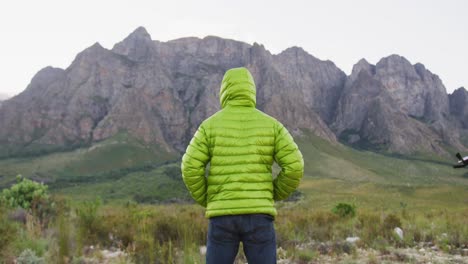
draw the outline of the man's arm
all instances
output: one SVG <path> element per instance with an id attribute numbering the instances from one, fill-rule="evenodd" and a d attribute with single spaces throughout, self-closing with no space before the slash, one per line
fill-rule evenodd
<path id="1" fill-rule="evenodd" d="M 205 176 L 205 168 L 210 159 L 207 140 L 205 132 L 202 126 L 200 126 L 188 146 L 186 152 L 183 157 L 181 167 L 183 180 L 192 197 L 196 202 L 206 208 L 206 202 L 207 182 Z"/>
<path id="2" fill-rule="evenodd" d="M 296 190 L 303 176 L 304 164 L 302 155 L 292 137 L 285 127 L 281 124 L 279 124 L 276 134 L 275 143 L 275 160 L 281 168 L 281 172 L 277 176 L 273 183 L 274 185 L 274 200 L 282 200 L 287 198 L 290 194 Z"/>

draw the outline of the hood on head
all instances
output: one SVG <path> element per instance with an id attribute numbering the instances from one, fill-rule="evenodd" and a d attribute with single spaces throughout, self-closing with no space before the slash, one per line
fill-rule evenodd
<path id="1" fill-rule="evenodd" d="M 250 72 L 244 67 L 239 68 L 234 68 L 227 71 L 226 72 L 223 78 L 220 91 L 220 100 L 221 108 L 225 108 L 227 105 L 236 106 L 256 107 L 256 89 L 255 85 L 254 80 Z"/>

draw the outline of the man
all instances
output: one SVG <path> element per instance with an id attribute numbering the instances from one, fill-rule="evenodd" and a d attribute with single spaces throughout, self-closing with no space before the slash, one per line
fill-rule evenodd
<path id="1" fill-rule="evenodd" d="M 276 212 L 273 201 L 286 199 L 298 186 L 303 174 L 303 161 L 301 153 L 287 129 L 275 119 L 256 109 L 256 90 L 252 74 L 245 68 L 234 68 L 225 72 L 220 91 L 220 101 L 222 109 L 206 120 L 199 126 L 182 159 L 182 173 L 184 182 L 195 201 L 206 208 L 206 216 L 210 219 L 208 231 L 207 252 L 206 260 L 208 264 L 216 264 L 233 263 L 238 252 L 239 242 L 243 243 L 244 252 L 249 263 L 255 264 L 268 263 L 276 263 L 276 239 L 273 222 Z M 281 167 L 281 171 L 274 180 L 272 174 L 272 166 L 274 161 Z M 208 177 L 205 177 L 205 169 L 209 161 L 210 165 Z"/>

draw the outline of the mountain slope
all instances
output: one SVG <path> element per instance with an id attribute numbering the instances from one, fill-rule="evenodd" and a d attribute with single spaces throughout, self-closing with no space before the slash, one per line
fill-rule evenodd
<path id="1" fill-rule="evenodd" d="M 0 158 L 48 153 L 91 146 L 124 132 L 148 145 L 157 146 L 165 152 L 179 156 L 202 120 L 219 110 L 218 91 L 223 74 L 228 68 L 244 66 L 250 69 L 256 81 L 258 107 L 279 120 L 296 136 L 310 132 L 334 144 L 339 140 L 350 145 L 391 153 L 410 154 L 423 152 L 447 155 L 447 147 L 463 151 L 466 131 L 463 102 L 458 102 L 458 93 L 449 97 L 440 79 L 418 63 L 413 65 L 403 57 L 394 54 L 383 59 L 373 66 L 364 60 L 357 63 L 348 77 L 333 62 L 320 60 L 298 47 L 290 48 L 274 56 L 261 45 L 247 43 L 211 36 L 203 38 L 184 38 L 166 42 L 154 41 L 144 28 L 140 27 L 109 50 L 96 43 L 78 54 L 67 70 L 47 67 L 37 73 L 24 92 L 4 102 L 0 110 Z"/>
<path id="2" fill-rule="evenodd" d="M 139 28 L 109 51 L 96 43 L 79 54 L 67 69 L 45 68 L 36 74 L 25 91 L 5 103 L 0 112 L 0 157 L 28 155 L 92 145 L 123 131 L 147 143 L 161 146 L 166 152 L 177 153 L 184 151 L 186 144 L 202 120 L 219 110 L 218 93 L 220 82 L 225 71 L 231 67 L 246 66 L 251 69 L 257 81 L 259 107 L 282 121 L 292 130 L 302 128 L 307 129 L 331 141 L 336 140 L 334 135 L 322 119 L 330 119 L 332 111 L 327 102 L 335 103 L 337 94 L 327 90 L 331 85 L 338 92 L 346 75 L 331 62 L 323 62 L 302 51 L 298 56 L 288 50 L 274 57 L 261 46 L 213 37 L 183 39 L 167 42 L 152 41 L 145 29 Z M 304 72 L 316 82 L 301 81 L 299 73 Z M 283 74 L 285 69 L 292 69 L 290 78 Z M 324 95 L 325 101 L 316 97 L 312 94 Z M 289 56 L 296 56 L 299 60 L 290 60 Z M 321 78 L 325 73 L 328 78 Z"/>
<path id="3" fill-rule="evenodd" d="M 467 129 L 468 129 L 468 92 L 464 87 L 460 87 L 451 94 L 449 95 L 450 109 L 451 114 L 459 121 L 462 128 Z"/>
<path id="4" fill-rule="evenodd" d="M 134 200 L 140 202 L 158 202 L 189 198 L 181 179 L 178 157 L 164 154 L 162 150 L 148 147 L 144 143 L 125 134 L 120 134 L 89 148 L 81 148 L 73 151 L 48 154 L 36 157 L 4 159 L 0 161 L 0 189 L 8 186 L 14 182 L 17 174 L 48 184 L 53 192 L 66 194 L 78 199 L 86 199 L 93 196 L 99 196 L 106 200 Z M 304 132 L 297 142 L 305 159 L 305 176 L 301 184 L 301 191 L 307 191 L 318 183 L 331 181 L 339 185 L 341 190 L 345 191 L 347 186 L 366 186 L 372 190 L 390 188 L 395 191 L 414 191 L 420 188 L 437 188 L 444 185 L 447 189 L 468 188 L 468 177 L 465 171 L 452 169 L 451 161 L 436 159 L 432 157 L 400 156 L 383 155 L 374 152 L 357 150 L 343 145 L 333 144 L 308 132 Z M 329 185 L 328 190 L 334 190 Z M 316 195 L 314 191 L 311 195 Z"/>

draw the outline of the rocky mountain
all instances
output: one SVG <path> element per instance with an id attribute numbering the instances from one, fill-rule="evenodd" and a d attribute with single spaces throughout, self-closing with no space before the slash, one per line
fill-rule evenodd
<path id="1" fill-rule="evenodd" d="M 309 90 L 324 94 L 325 101 L 336 102 L 336 95 L 326 91 L 327 87 L 341 87 L 346 75 L 332 63 L 319 60 L 299 49 L 295 48 L 278 55 L 271 55 L 264 47 L 216 37 L 196 38 L 187 38 L 166 42 L 153 41 L 144 28 L 139 28 L 109 51 L 96 43 L 79 54 L 66 70 L 47 67 L 38 72 L 24 92 L 6 102 L 0 113 L 0 139 L 2 156 L 34 152 L 39 149 L 55 150 L 85 145 L 111 137 L 122 130 L 145 142 L 156 144 L 168 152 L 182 152 L 201 121 L 219 109 L 218 93 L 220 82 L 225 71 L 231 67 L 248 66 L 257 79 L 259 107 L 280 119 L 292 130 L 307 129 L 331 141 L 337 140 L 320 115 L 327 116 L 331 110 L 320 100 L 315 99 Z M 305 81 L 289 79 L 290 75 L 296 77 L 307 74 L 307 78 L 318 80 L 308 85 Z M 284 72 L 288 64 L 294 71 Z M 309 66 L 314 68 L 304 72 Z M 315 107 L 320 109 L 316 114 Z"/>
<path id="2" fill-rule="evenodd" d="M 345 142 L 358 145 L 382 147 L 392 152 L 405 153 L 424 151 L 442 153 L 446 144 L 460 148 L 464 148 L 460 143 L 458 133 L 452 129 L 455 125 L 450 119 L 449 100 L 444 86 L 438 76 L 431 73 L 420 63 L 413 65 L 403 57 L 396 55 L 392 55 L 381 60 L 374 66 L 363 60 L 359 61 L 353 68 L 352 73 L 347 79 L 339 101 L 336 118 L 332 126 L 336 134 Z"/>
<path id="3" fill-rule="evenodd" d="M 468 92 L 464 87 L 460 87 L 451 94 L 449 96 L 450 109 L 450 113 L 459 121 L 462 128 L 467 129 L 468 129 Z"/>
<path id="4" fill-rule="evenodd" d="M 24 92 L 5 102 L 0 110 L 0 157 L 86 146 L 124 132 L 148 144 L 157 145 L 166 152 L 177 153 L 184 151 L 186 145 L 202 120 L 219 110 L 218 91 L 223 74 L 228 68 L 244 66 L 250 69 L 256 81 L 258 107 L 282 122 L 296 135 L 309 131 L 333 143 L 337 143 L 337 137 L 346 143 L 367 147 L 376 147 L 385 151 L 404 153 L 423 151 L 443 153 L 445 144 L 461 148 L 459 130 L 451 129 L 457 126 L 457 120 L 467 120 L 453 113 L 467 113 L 460 102 L 450 99 L 440 79 L 421 64 L 412 65 L 405 58 L 395 55 L 384 58 L 374 66 L 361 59 L 349 77 L 332 62 L 318 59 L 296 46 L 274 55 L 257 43 L 250 45 L 242 42 L 211 36 L 203 38 L 184 38 L 166 42 L 153 40 L 146 30 L 140 27 L 109 51 L 97 43 L 78 54 L 67 70 L 47 67 L 37 73 Z"/>

